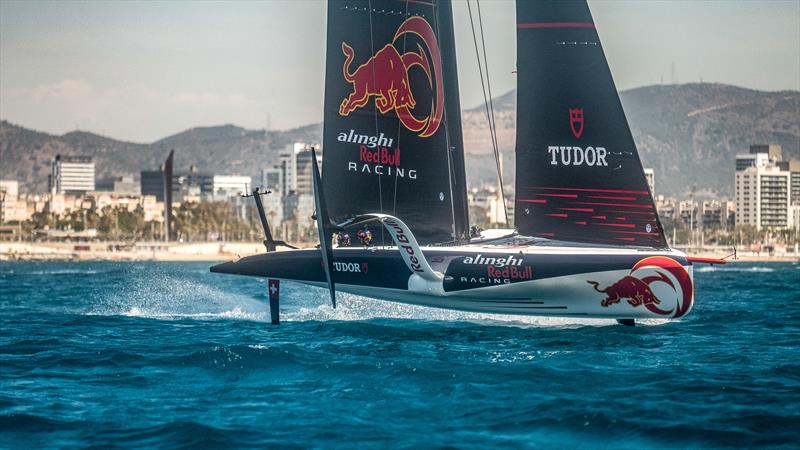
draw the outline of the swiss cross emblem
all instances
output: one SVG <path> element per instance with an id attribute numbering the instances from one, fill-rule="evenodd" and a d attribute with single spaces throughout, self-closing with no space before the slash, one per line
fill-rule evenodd
<path id="1" fill-rule="evenodd" d="M 569 117 L 570 127 L 572 132 L 576 139 L 580 138 L 584 130 L 584 113 L 582 108 L 569 108 Z"/>
<path id="2" fill-rule="evenodd" d="M 268 290 L 270 299 L 277 299 L 279 294 L 279 291 L 280 281 L 275 279 L 270 279 L 268 282 Z"/>

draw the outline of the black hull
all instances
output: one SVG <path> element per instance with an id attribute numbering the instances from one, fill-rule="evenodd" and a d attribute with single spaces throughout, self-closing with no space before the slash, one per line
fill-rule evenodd
<path id="1" fill-rule="evenodd" d="M 447 248 L 428 247 L 424 249 L 425 257 L 434 271 L 443 275 L 437 290 L 415 284 L 417 275 L 408 268 L 397 249 L 389 248 L 370 249 L 352 248 L 334 250 L 334 262 L 337 290 L 375 298 L 443 308 L 482 312 L 510 314 L 600 317 L 680 317 L 690 310 L 693 299 L 691 280 L 691 264 L 682 253 L 672 251 L 651 252 L 609 249 L 544 249 L 499 250 L 482 247 L 463 246 Z M 212 272 L 281 279 L 325 287 L 326 281 L 319 249 L 306 249 L 255 255 L 214 266 Z M 656 289 L 658 283 L 673 288 L 674 300 Z M 643 261 L 656 261 L 648 266 Z"/>

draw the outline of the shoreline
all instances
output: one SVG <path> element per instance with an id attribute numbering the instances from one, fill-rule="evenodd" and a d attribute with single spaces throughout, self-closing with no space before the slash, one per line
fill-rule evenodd
<path id="1" fill-rule="evenodd" d="M 57 243 L 37 242 L 0 242 L 0 261 L 169 261 L 180 262 L 203 261 L 227 261 L 264 252 L 264 245 L 260 242 L 224 242 L 179 243 L 145 242 L 130 243 L 116 242 Z M 800 262 L 800 255 L 792 254 L 769 254 L 750 252 L 739 252 L 736 259 L 729 262 Z M 730 254 L 727 250 L 713 249 L 695 249 L 693 256 L 713 258 L 724 258 Z"/>

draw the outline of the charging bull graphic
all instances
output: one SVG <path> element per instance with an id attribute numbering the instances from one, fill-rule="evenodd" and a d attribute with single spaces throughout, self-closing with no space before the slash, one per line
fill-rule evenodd
<path id="1" fill-rule="evenodd" d="M 441 57 L 436 36 L 428 22 L 419 16 L 412 16 L 403 22 L 397 30 L 391 43 L 387 44 L 351 73 L 350 67 L 355 57 L 354 49 L 344 41 L 341 46 L 345 59 L 343 67 L 344 79 L 353 86 L 353 91 L 341 103 L 339 110 L 340 116 L 347 116 L 352 112 L 364 106 L 374 97 L 376 108 L 384 115 L 394 110 L 401 123 L 408 129 L 424 138 L 431 136 L 437 131 L 442 119 L 444 106 Z M 429 113 L 424 119 L 418 119 L 412 112 L 417 105 L 410 81 L 409 72 L 413 67 L 419 67 L 427 77 L 430 88 L 435 92 Z M 398 39 L 406 34 L 419 38 L 427 49 L 417 43 L 417 52 L 411 51 L 400 54 L 397 45 L 404 45 L 406 39 Z"/>
<path id="2" fill-rule="evenodd" d="M 605 293 L 607 297 L 601 303 L 602 306 L 607 307 L 618 302 L 627 297 L 629 305 L 635 306 L 655 304 L 659 304 L 660 300 L 654 295 L 648 284 L 644 281 L 632 276 L 626 276 L 605 289 L 599 289 L 599 283 L 592 281 L 588 281 L 598 292 Z"/>
<path id="3" fill-rule="evenodd" d="M 652 312 L 661 315 L 678 318 L 684 315 L 690 310 L 693 303 L 693 287 L 691 277 L 686 269 L 679 263 L 670 257 L 656 256 L 640 260 L 631 270 L 630 274 L 601 290 L 597 281 L 587 281 L 598 292 L 605 294 L 606 298 L 601 301 L 601 306 L 608 307 L 626 299 L 628 304 L 634 307 L 643 306 Z M 662 283 L 674 291 L 676 296 L 675 307 L 671 309 L 663 309 L 662 302 L 654 292 L 653 287 L 654 283 Z"/>

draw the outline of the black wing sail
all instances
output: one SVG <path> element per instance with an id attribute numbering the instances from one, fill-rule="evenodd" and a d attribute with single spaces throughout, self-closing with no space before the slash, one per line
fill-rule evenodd
<path id="1" fill-rule="evenodd" d="M 517 5 L 517 21 L 518 109 L 516 155 L 517 159 L 515 217 L 519 233 L 567 241 L 662 248 L 667 246 L 636 148 L 588 6 L 585 1 L 519 1 Z"/>
<path id="2" fill-rule="evenodd" d="M 323 143 L 323 183 L 331 218 L 338 223 L 364 213 L 381 212 L 397 216 L 409 225 L 421 243 L 443 242 L 466 237 L 468 228 L 465 177 L 451 9 L 448 2 L 380 0 L 347 0 L 328 2 L 328 20 Z"/>

